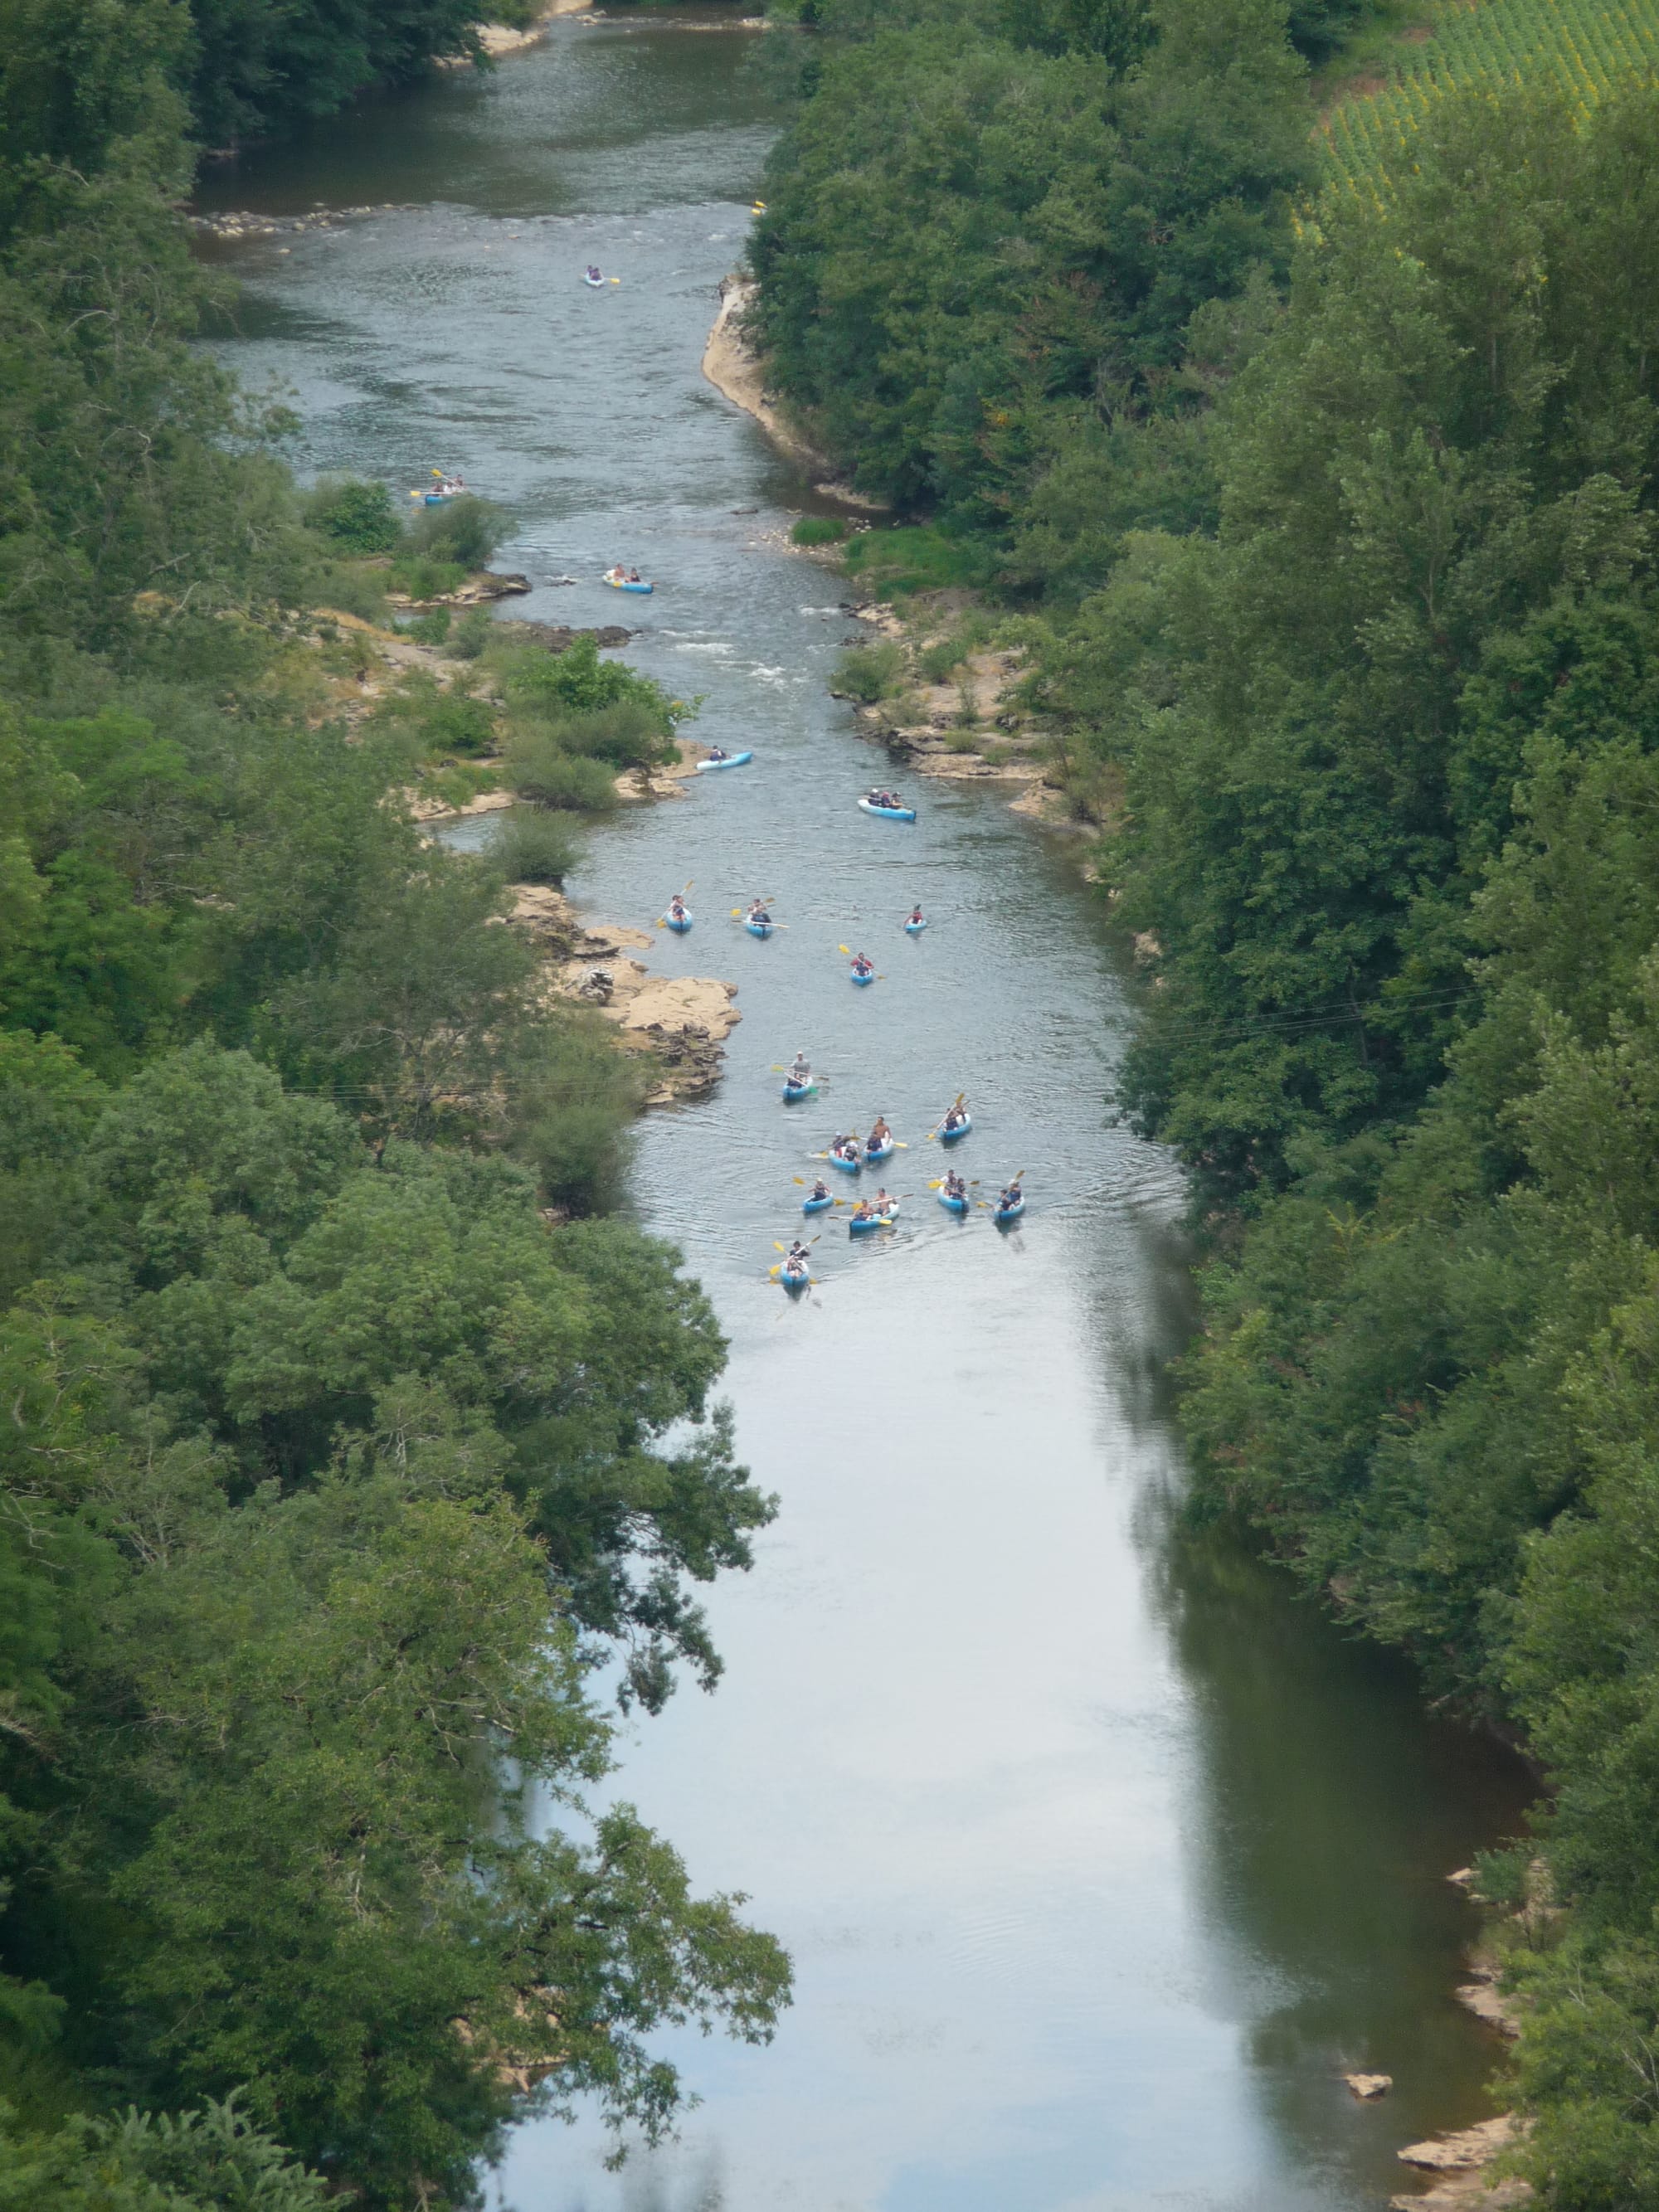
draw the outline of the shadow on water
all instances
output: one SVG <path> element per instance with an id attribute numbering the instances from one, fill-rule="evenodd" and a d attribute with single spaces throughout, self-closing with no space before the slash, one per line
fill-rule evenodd
<path id="1" fill-rule="evenodd" d="M 703 704 L 697 732 L 754 745 L 755 766 L 592 831 L 572 891 L 597 917 L 647 927 L 670 889 L 695 879 L 697 928 L 647 956 L 659 972 L 730 978 L 743 1017 L 714 1097 L 641 1125 L 632 1191 L 641 1219 L 680 1242 L 727 1330 L 740 1449 L 781 1504 L 750 1575 L 714 1586 L 708 1609 L 728 1671 L 714 1698 L 684 1691 L 625 1742 L 619 1787 L 680 1846 L 700 1887 L 743 1889 L 797 1961 L 798 2002 L 766 2051 L 671 2033 L 661 2045 L 702 2099 L 678 2144 L 608 2173 L 601 2128 L 526 2123 L 494 2185 L 519 2212 L 1365 2212 L 1398 2185 L 1397 2143 L 1478 2115 L 1493 2045 L 1449 1998 L 1473 1919 L 1444 1875 L 1515 1820 L 1525 1782 L 1493 1747 L 1424 1717 L 1405 1672 L 1345 1638 L 1226 1534 L 1183 1528 L 1166 1364 L 1190 1325 L 1179 1179 L 1168 1156 L 1114 1123 L 1106 1101 L 1128 1015 L 1095 901 L 1065 855 L 984 788 L 928 786 L 914 829 L 871 824 L 851 804 L 879 762 L 827 688 L 847 623 L 838 577 L 783 543 L 808 491 L 697 374 L 718 281 L 737 258 L 772 121 L 738 34 L 678 30 L 659 12 L 555 31 L 489 80 L 459 73 L 208 181 L 203 200 L 222 207 L 407 203 L 392 215 L 213 249 L 247 287 L 228 359 L 298 393 L 301 464 L 412 482 L 439 460 L 510 505 L 515 531 L 501 557 L 538 584 L 519 611 L 574 624 L 616 618 L 598 574 L 620 551 L 652 566 L 659 593 L 629 610 L 634 662 Z M 911 1194 L 898 1236 L 876 1247 L 826 1232 L 812 1295 L 788 1306 L 765 1275 L 815 1150 L 880 1109 L 909 1142 L 895 1186 Z M 1032 1215 L 1008 1236 L 933 1204 L 927 1130 L 965 1085 L 976 1117 L 959 1163 L 983 1182 L 1029 1169 Z M 773 1066 L 804 1043 L 830 1087 L 786 1115 Z M 722 911 L 757 891 L 777 900 L 788 931 L 756 945 Z M 1395 2094 L 1362 2109 L 1334 2077 L 1359 2064 L 1394 2074 Z M 884 980 L 854 992 L 836 945 L 867 940 Z M 624 279 L 603 296 L 578 283 L 589 258 Z M 936 924 L 913 943 L 898 921 L 920 896 Z"/>

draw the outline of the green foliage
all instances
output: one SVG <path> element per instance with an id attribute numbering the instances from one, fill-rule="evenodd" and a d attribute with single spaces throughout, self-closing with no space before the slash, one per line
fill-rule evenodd
<path id="1" fill-rule="evenodd" d="M 577 834 L 565 823 L 547 813 L 514 810 L 499 818 L 499 825 L 491 849 L 491 857 L 509 881 L 559 885 L 579 863 L 582 848 Z"/>
<path id="2" fill-rule="evenodd" d="M 906 665 L 902 648 L 893 640 L 883 640 L 871 645 L 849 647 L 839 657 L 833 677 L 836 690 L 865 703 L 873 703 L 893 693 L 902 683 Z"/>
<path id="3" fill-rule="evenodd" d="M 612 810 L 617 803 L 614 770 L 600 762 L 567 752 L 554 734 L 541 730 L 517 734 L 510 742 L 502 763 L 502 779 L 508 787 L 535 805 L 580 812 L 599 813 Z"/>
<path id="4" fill-rule="evenodd" d="M 364 665 L 323 606 L 383 612 L 379 582 L 343 556 L 393 550 L 392 582 L 430 595 L 494 548 L 502 518 L 459 501 L 404 536 L 378 486 L 327 486 L 303 501 L 261 447 L 283 418 L 254 414 L 194 343 L 208 294 L 170 204 L 186 187 L 185 78 L 213 136 L 331 111 L 361 86 L 470 46 L 480 9 L 450 0 L 269 7 L 247 0 L 23 0 L 0 59 L 0 2072 L 23 2118 L 0 2124 L 0 2205 L 86 2212 L 286 2212 L 347 2197 L 373 2212 L 475 2204 L 477 2168 L 531 2100 L 552 2111 L 590 2095 L 613 2124 L 660 2132 L 680 2097 L 651 2033 L 690 2021 L 763 2039 L 788 1991 L 787 1962 L 726 1898 L 694 1895 L 673 1850 L 621 1805 L 590 1817 L 583 1793 L 609 1769 L 612 1725 L 592 1679 L 614 1663 L 624 1703 L 659 1707 L 680 1673 L 719 1674 L 696 1586 L 742 1565 L 772 1507 L 737 1463 L 714 1389 L 726 1351 L 708 1306 L 668 1249 L 592 1212 L 619 1203 L 641 1071 L 593 1016 L 553 1009 L 494 866 L 425 842 L 399 800 L 414 773 L 493 746 L 496 708 L 418 679 L 349 730 L 331 719 Z M 524 710 L 608 796 L 615 762 L 660 750 L 681 708 L 592 654 Z M 476 659 L 489 625 L 470 617 L 453 641 Z"/>
<path id="5" fill-rule="evenodd" d="M 844 520 L 823 516 L 806 515 L 799 518 L 790 530 L 790 539 L 793 544 L 804 547 L 817 547 L 841 543 L 848 536 L 849 526 Z"/>
<path id="6" fill-rule="evenodd" d="M 862 532 L 851 542 L 845 557 L 848 578 L 878 596 L 893 599 L 927 591 L 972 588 L 989 583 L 994 569 L 984 543 L 957 530 L 946 530 L 936 526 L 909 525 Z"/>
<path id="7" fill-rule="evenodd" d="M 385 483 L 345 478 L 323 480 L 307 498 L 302 507 L 308 524 L 325 536 L 358 555 L 375 555 L 389 551 L 398 544 L 404 534 Z"/>
<path id="8" fill-rule="evenodd" d="M 274 2138 L 258 2130 L 229 2101 L 210 2102 L 198 2111 L 157 2115 L 131 2108 L 120 2118 L 76 2118 L 54 2136 L 30 2137 L 7 2128 L 0 2136 L 0 2207 L 6 2212 L 33 2212 L 49 2203 L 56 2212 L 323 2212 L 326 2187 L 321 2177 L 296 2165 Z"/>
<path id="9" fill-rule="evenodd" d="M 447 634 L 447 652 L 452 658 L 462 660 L 473 660 L 481 658 L 489 641 L 494 625 L 486 609 L 477 606 L 466 613 L 452 634 Z"/>
<path id="10" fill-rule="evenodd" d="M 470 494 L 463 494 L 436 507 L 421 507 L 404 534 L 416 553 L 440 562 L 457 564 L 467 572 L 485 568 L 511 525 L 505 512 L 487 501 Z"/>
<path id="11" fill-rule="evenodd" d="M 1194 396 L 1176 380 L 1194 313 L 1284 271 L 1290 244 L 1286 197 L 1307 173 L 1303 70 L 1272 0 L 1162 0 L 1147 18 L 1138 8 L 921 9 L 865 36 L 836 10 L 836 40 L 811 76 L 809 98 L 773 155 L 751 254 L 761 286 L 757 326 L 776 383 L 863 489 L 904 507 L 938 507 L 957 524 L 957 556 L 978 575 L 927 574 L 909 588 L 982 579 L 995 564 L 962 533 L 1003 537 L 1076 444 L 1191 409 Z M 1152 447 L 1128 520 L 1146 520 L 1145 500 L 1164 506 L 1162 447 Z M 871 561 L 882 532 L 854 539 L 852 560 Z"/>

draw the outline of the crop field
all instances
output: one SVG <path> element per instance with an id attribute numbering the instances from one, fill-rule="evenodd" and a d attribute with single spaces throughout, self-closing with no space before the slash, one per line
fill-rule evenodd
<path id="1" fill-rule="evenodd" d="M 1613 88 L 1633 76 L 1659 74 L 1659 0 L 1431 0 L 1425 13 L 1431 34 L 1400 64 L 1394 81 L 1376 91 L 1349 97 L 1334 108 L 1326 126 L 1328 178 L 1369 198 L 1388 192 L 1399 169 L 1410 165 L 1412 137 L 1436 103 L 1451 92 L 1483 85 L 1497 92 L 1524 83 L 1556 83 L 1564 88 L 1585 113 Z"/>

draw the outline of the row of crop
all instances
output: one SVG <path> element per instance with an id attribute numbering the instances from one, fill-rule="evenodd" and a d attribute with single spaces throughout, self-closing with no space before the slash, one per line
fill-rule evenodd
<path id="1" fill-rule="evenodd" d="M 1526 84 L 1555 83 L 1585 112 L 1623 81 L 1659 72 L 1659 0 L 1439 0 L 1431 11 L 1431 34 L 1394 82 L 1376 92 L 1341 102 L 1333 112 L 1325 131 L 1327 177 L 1370 199 L 1389 191 L 1401 163 L 1410 164 L 1413 137 L 1436 103 L 1453 92 L 1483 87 L 1495 93 Z"/>

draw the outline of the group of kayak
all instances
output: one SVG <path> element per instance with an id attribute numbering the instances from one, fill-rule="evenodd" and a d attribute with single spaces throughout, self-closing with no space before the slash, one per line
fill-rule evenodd
<path id="1" fill-rule="evenodd" d="M 766 902 L 755 897 L 746 909 L 732 908 L 732 918 L 740 919 L 750 934 L 765 939 L 779 928 Z M 681 892 L 672 895 L 659 920 L 674 933 L 684 935 L 692 927 L 694 918 Z M 854 983 L 867 984 L 876 979 L 874 963 L 860 951 L 850 957 L 850 974 Z M 906 933 L 915 937 L 928 926 L 921 904 L 916 904 L 904 920 L 902 927 Z M 786 1081 L 785 1097 L 805 1095 L 804 1086 L 793 1086 Z M 702 764 L 716 767 L 724 764 L 723 760 Z"/>
<path id="2" fill-rule="evenodd" d="M 865 1139 L 851 1132 L 837 1133 L 823 1158 L 834 1168 L 854 1176 L 889 1158 L 899 1144 L 884 1116 L 878 1115 Z M 848 1216 L 849 1235 L 859 1235 L 896 1225 L 902 1201 L 882 1185 L 872 1197 L 860 1197 Z M 941 1207 L 955 1215 L 964 1216 L 974 1203 L 969 1182 L 952 1166 L 933 1185 Z M 928 1134 L 944 1145 L 953 1145 L 970 1133 L 973 1115 L 960 1095 Z M 989 1210 L 998 1225 L 1010 1225 L 1022 1217 L 1025 1204 L 1022 1172 L 1003 1187 Z M 777 1273 L 787 1289 L 804 1288 L 811 1279 L 807 1248 L 796 1239 Z M 801 1050 L 785 1073 L 785 1098 L 817 1088 L 805 1054 Z M 809 1216 L 826 1212 L 840 1203 L 822 1174 L 806 1191 L 800 1211 Z"/>

